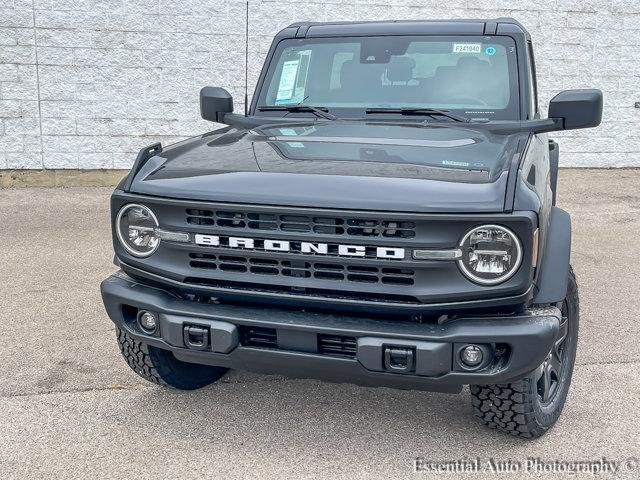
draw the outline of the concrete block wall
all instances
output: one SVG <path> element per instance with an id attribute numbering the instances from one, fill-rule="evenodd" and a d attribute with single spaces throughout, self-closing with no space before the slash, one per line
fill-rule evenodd
<path id="1" fill-rule="evenodd" d="M 138 149 L 157 140 L 167 144 L 214 128 L 199 118 L 198 91 L 204 85 L 222 86 L 233 92 L 238 112 L 243 110 L 245 2 L 234 0 L 0 0 L 0 169 L 130 168 Z M 514 16 L 529 28 L 534 38 L 538 64 L 541 107 L 545 111 L 548 100 L 563 88 L 600 87 L 605 93 L 605 121 L 598 129 L 557 134 L 561 139 L 561 163 L 566 166 L 605 167 L 640 166 L 640 109 L 633 106 L 640 101 L 640 1 L 636 0 L 372 0 L 336 0 L 280 1 L 254 0 L 250 1 L 250 92 L 254 85 L 273 34 L 294 21 L 456 18 Z"/>

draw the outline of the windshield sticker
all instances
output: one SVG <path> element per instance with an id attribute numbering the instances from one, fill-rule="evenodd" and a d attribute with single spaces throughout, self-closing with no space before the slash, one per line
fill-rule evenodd
<path id="1" fill-rule="evenodd" d="M 306 89 L 307 77 L 309 69 L 311 55 L 312 51 L 310 50 L 299 51 L 300 62 L 299 65 L 298 73 L 295 84 L 294 93 L 291 102 L 294 103 L 303 103 L 306 99 L 305 93 Z"/>
<path id="2" fill-rule="evenodd" d="M 453 161 L 447 160 L 443 160 L 441 163 L 442 165 L 453 166 L 468 167 L 470 164 L 467 162 Z"/>
<path id="3" fill-rule="evenodd" d="M 298 58 L 284 62 L 276 96 L 275 104 L 286 104 L 301 103 L 306 99 L 305 94 L 308 73 L 311 54 L 312 50 L 305 50 L 297 52 Z"/>
<path id="4" fill-rule="evenodd" d="M 298 60 L 284 61 L 276 98 L 276 104 L 285 103 L 290 103 L 292 99 L 294 92 L 295 83 L 298 72 L 300 61 Z"/>
<path id="5" fill-rule="evenodd" d="M 304 148 L 304 143 L 300 142 L 286 142 L 289 147 L 294 148 Z"/>
<path id="6" fill-rule="evenodd" d="M 453 49 L 452 53 L 481 53 L 481 43 L 453 43 Z"/>
<path id="7" fill-rule="evenodd" d="M 488 56 L 492 56 L 496 54 L 496 48 L 492 46 L 488 46 L 485 50 L 485 54 Z"/>

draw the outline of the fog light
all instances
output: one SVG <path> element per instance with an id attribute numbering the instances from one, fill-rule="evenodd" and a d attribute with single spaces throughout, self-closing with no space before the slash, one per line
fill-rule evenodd
<path id="1" fill-rule="evenodd" d="M 138 317 L 138 322 L 140 326 L 145 332 L 150 333 L 155 333 L 157 326 L 157 320 L 156 315 L 150 312 L 146 311 L 141 311 Z"/>
<path id="2" fill-rule="evenodd" d="M 464 348 L 461 352 L 461 360 L 466 366 L 473 367 L 477 366 L 481 364 L 483 360 L 483 354 L 482 349 L 475 345 L 469 345 Z"/>

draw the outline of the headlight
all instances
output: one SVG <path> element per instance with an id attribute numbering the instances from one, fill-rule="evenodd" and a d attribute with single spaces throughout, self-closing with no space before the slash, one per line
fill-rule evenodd
<path id="1" fill-rule="evenodd" d="M 507 228 L 496 225 L 483 225 L 470 230 L 463 238 L 459 244 L 462 255 L 458 262 L 461 271 L 471 280 L 479 284 L 492 285 L 506 281 L 516 272 L 522 261 L 522 249 L 519 241 L 515 234 Z"/>
<path id="2" fill-rule="evenodd" d="M 137 257 L 146 257 L 154 253 L 160 243 L 160 238 L 157 219 L 151 210 L 143 205 L 135 204 L 128 204 L 121 208 L 117 216 L 115 226 L 118 238 L 123 247 L 130 253 Z"/>

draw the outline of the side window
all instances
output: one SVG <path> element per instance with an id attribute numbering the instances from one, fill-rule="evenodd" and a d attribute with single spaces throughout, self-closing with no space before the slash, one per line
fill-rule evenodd
<path id="1" fill-rule="evenodd" d="M 537 81 L 536 76 L 535 61 L 531 42 L 528 42 L 527 46 L 528 50 L 529 63 L 530 67 L 529 71 L 530 105 L 530 110 L 533 114 L 536 119 L 539 115 L 538 108 L 538 104 Z"/>

